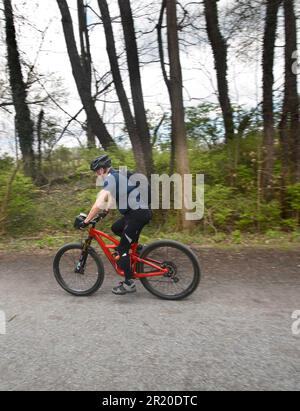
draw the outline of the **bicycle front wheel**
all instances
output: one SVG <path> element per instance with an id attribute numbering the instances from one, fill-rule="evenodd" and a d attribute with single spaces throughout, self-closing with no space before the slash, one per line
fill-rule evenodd
<path id="1" fill-rule="evenodd" d="M 88 296 L 96 292 L 102 285 L 104 278 L 104 266 L 99 256 L 93 248 L 89 247 L 87 251 L 85 264 L 80 270 L 78 269 L 83 250 L 83 244 L 68 244 L 61 248 L 55 257 L 53 265 L 54 276 L 61 287 L 70 294 L 77 296 Z"/>
<path id="2" fill-rule="evenodd" d="M 182 244 L 171 240 L 158 241 L 146 247 L 142 253 L 141 258 L 150 262 L 154 262 L 163 268 L 167 268 L 168 272 L 163 276 L 142 278 L 141 282 L 148 291 L 157 297 L 168 300 L 179 300 L 187 297 L 193 293 L 198 287 L 201 277 L 201 271 L 199 262 L 195 254 L 189 248 Z M 145 263 L 139 263 L 139 272 L 145 274 L 153 272 L 153 268 Z"/>

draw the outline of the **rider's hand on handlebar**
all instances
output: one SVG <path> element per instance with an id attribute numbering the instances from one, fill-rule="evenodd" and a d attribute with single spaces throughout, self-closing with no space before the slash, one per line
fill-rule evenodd
<path id="1" fill-rule="evenodd" d="M 82 230 L 89 226 L 89 223 L 86 223 L 83 221 L 79 223 L 78 226 L 79 229 Z"/>
<path id="2" fill-rule="evenodd" d="M 97 222 L 98 222 L 106 217 L 109 211 L 107 210 L 105 210 L 100 213 L 99 213 L 97 217 L 92 220 L 86 223 L 87 215 L 82 213 L 78 216 L 76 217 L 74 225 L 74 228 L 81 230 L 85 229 L 86 228 L 90 225 L 95 226 Z"/>
<path id="3" fill-rule="evenodd" d="M 74 224 L 74 228 L 82 230 L 83 229 L 87 227 L 89 225 L 84 222 L 87 216 L 87 215 L 82 213 L 81 215 L 80 213 L 80 215 L 76 217 Z"/>

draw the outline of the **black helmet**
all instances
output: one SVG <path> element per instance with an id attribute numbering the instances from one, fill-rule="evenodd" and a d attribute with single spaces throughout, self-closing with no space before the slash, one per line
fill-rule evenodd
<path id="1" fill-rule="evenodd" d="M 101 168 L 107 168 L 111 167 L 112 162 L 108 155 L 102 155 L 94 160 L 91 164 L 91 167 L 90 167 L 92 171 L 96 171 L 100 169 Z"/>

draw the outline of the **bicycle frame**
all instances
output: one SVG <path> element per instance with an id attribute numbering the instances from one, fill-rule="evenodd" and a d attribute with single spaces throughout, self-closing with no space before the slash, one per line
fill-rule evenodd
<path id="1" fill-rule="evenodd" d="M 155 260 L 149 259 L 141 259 L 137 253 L 138 244 L 134 243 L 131 247 L 131 251 L 130 253 L 133 276 L 136 279 L 151 277 L 155 277 L 162 276 L 168 273 L 168 268 L 162 268 L 160 262 Z M 118 265 L 113 256 L 112 253 L 119 244 L 119 241 L 107 234 L 101 231 L 97 230 L 94 227 L 89 230 L 89 239 L 95 239 L 112 265 L 118 275 L 124 276 L 124 273 Z M 138 263 L 142 263 L 154 269 L 155 271 L 147 273 L 140 273 L 136 272 Z M 104 239 L 108 240 L 112 244 L 107 244 Z"/>

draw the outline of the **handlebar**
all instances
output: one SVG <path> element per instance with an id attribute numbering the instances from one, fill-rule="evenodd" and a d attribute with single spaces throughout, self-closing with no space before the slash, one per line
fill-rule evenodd
<path id="1" fill-rule="evenodd" d="M 100 213 L 92 220 L 91 220 L 87 226 L 92 226 L 94 229 L 98 222 L 102 220 L 107 216 L 108 212 L 109 211 L 104 211 Z M 87 215 L 83 213 L 81 213 L 76 219 L 74 224 L 74 228 L 78 229 L 82 227 L 80 226 L 82 223 L 87 217 Z"/>

